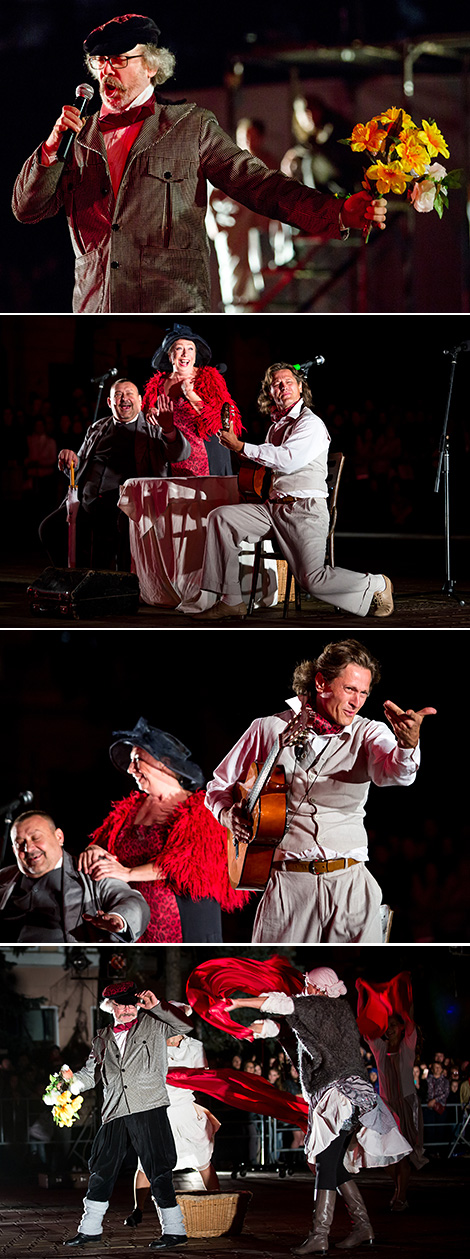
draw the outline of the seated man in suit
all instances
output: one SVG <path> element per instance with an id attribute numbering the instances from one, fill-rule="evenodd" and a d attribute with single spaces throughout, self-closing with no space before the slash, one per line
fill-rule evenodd
<path id="1" fill-rule="evenodd" d="M 191 452 L 190 444 L 173 422 L 172 412 L 159 414 L 158 419 L 142 414 L 142 399 L 136 385 L 123 377 L 112 384 L 108 401 L 112 413 L 90 425 L 78 454 L 69 449 L 62 449 L 58 455 L 59 469 L 70 471 L 72 463 L 77 472 L 76 483 L 80 507 L 77 520 L 77 562 L 79 566 L 92 563 L 94 568 L 128 570 L 130 566 L 128 535 L 128 517 L 117 507 L 120 485 L 131 477 L 167 476 L 170 472 L 170 465 L 187 459 Z M 57 510 L 43 520 L 39 528 L 39 535 L 53 563 L 61 567 L 67 565 L 67 502 L 66 498 Z"/>
<path id="2" fill-rule="evenodd" d="M 93 941 L 134 942 L 140 938 L 148 925 L 150 913 L 143 896 L 118 879 L 106 878 L 97 883 L 77 868 L 73 858 L 63 850 L 64 835 L 47 813 L 31 810 L 20 815 L 13 824 L 11 837 L 18 868 L 11 866 L 0 871 L 0 929 L 2 942 L 39 943 Z"/>
<path id="3" fill-rule="evenodd" d="M 202 591 L 217 592 L 219 598 L 214 607 L 199 613 L 196 606 L 190 615 L 198 615 L 198 621 L 246 617 L 247 608 L 242 600 L 239 577 L 239 550 L 244 539 L 256 540 L 273 536 L 303 589 L 317 598 L 356 615 L 385 617 L 393 612 L 392 584 L 386 575 L 352 571 L 324 564 L 329 525 L 327 475 L 327 461 L 330 438 L 323 421 L 313 412 L 311 390 L 302 372 L 287 362 L 278 362 L 269 367 L 263 380 L 258 405 L 261 412 L 270 417 L 271 423 L 265 441 L 257 445 L 240 441 L 231 429 L 219 432 L 219 441 L 230 450 L 272 471 L 268 501 L 244 502 L 216 508 L 209 513 L 201 581 Z"/>

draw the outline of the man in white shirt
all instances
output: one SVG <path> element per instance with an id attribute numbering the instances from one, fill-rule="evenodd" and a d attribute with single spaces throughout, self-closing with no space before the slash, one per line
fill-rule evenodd
<path id="1" fill-rule="evenodd" d="M 297 697 L 283 713 L 255 720 L 217 769 L 207 788 L 206 803 L 218 820 L 232 833 L 234 845 L 251 841 L 252 823 L 243 804 L 234 803 L 236 784 L 244 779 L 252 763 L 265 762 L 277 737 L 282 740 L 278 762 L 285 770 L 287 785 L 287 823 L 285 833 L 275 852 L 271 874 L 256 914 L 253 937 L 255 943 L 355 942 L 380 943 L 382 938 L 380 917 L 381 889 L 367 868 L 367 835 L 363 821 L 370 782 L 378 786 L 412 785 L 420 762 L 419 737 L 423 717 L 436 711 L 432 708 L 404 711 L 389 700 L 383 706 L 392 731 L 384 723 L 359 716 L 373 684 L 380 679 L 378 664 L 367 648 L 353 638 L 328 644 L 316 661 L 305 661 L 294 670 L 293 687 Z"/>
<path id="2" fill-rule="evenodd" d="M 218 593 L 220 597 L 214 607 L 197 615 L 197 607 L 190 614 L 206 620 L 245 617 L 247 610 L 241 594 L 238 557 L 242 542 L 273 536 L 303 589 L 321 600 L 363 617 L 370 613 L 381 618 L 393 612 L 392 583 L 382 574 L 358 573 L 324 564 L 329 525 L 327 475 L 327 465 L 330 437 L 322 420 L 313 412 L 311 391 L 302 373 L 291 364 L 280 362 L 270 366 L 265 375 L 258 403 L 261 411 L 271 415 L 272 422 L 264 442 L 258 445 L 240 441 L 231 430 L 219 432 L 219 441 L 230 450 L 273 472 L 267 502 L 247 502 L 219 508 L 209 513 L 201 582 L 201 589 Z"/>

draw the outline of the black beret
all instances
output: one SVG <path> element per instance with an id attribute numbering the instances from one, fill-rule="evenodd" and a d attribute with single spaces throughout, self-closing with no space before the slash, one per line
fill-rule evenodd
<path id="1" fill-rule="evenodd" d="M 137 993 L 135 982 L 128 980 L 116 982 L 107 985 L 103 990 L 102 994 L 103 998 L 115 1001 L 119 1004 L 123 1005 L 136 1003 Z"/>
<path id="2" fill-rule="evenodd" d="M 161 32 L 153 20 L 143 15 L 133 14 L 126 14 L 115 18 L 92 30 L 84 42 L 84 51 L 90 55 L 119 55 L 138 44 L 150 43 L 157 44 Z"/>

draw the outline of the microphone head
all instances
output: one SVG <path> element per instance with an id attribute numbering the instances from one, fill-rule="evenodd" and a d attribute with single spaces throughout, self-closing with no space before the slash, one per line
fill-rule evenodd
<path id="1" fill-rule="evenodd" d="M 216 369 L 220 374 L 224 375 L 227 371 L 227 364 L 226 364 L 222 362 L 217 364 L 216 365 Z"/>
<path id="2" fill-rule="evenodd" d="M 117 376 L 118 372 L 118 369 L 115 367 L 111 369 L 110 370 L 108 374 L 109 376 L 113 377 Z"/>
<path id="3" fill-rule="evenodd" d="M 89 101 L 93 100 L 94 92 L 94 88 L 90 85 L 86 83 L 82 83 L 77 86 L 75 90 L 75 94 L 76 98 L 85 99 Z"/>
<path id="4" fill-rule="evenodd" d="M 34 796 L 30 790 L 20 793 L 19 799 L 21 804 L 26 807 L 33 803 Z"/>

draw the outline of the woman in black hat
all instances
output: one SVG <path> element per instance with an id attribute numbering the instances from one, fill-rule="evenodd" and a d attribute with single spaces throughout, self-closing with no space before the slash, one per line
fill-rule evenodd
<path id="1" fill-rule="evenodd" d="M 226 854 L 226 833 L 205 806 L 204 777 L 201 768 L 190 760 L 190 751 L 171 734 L 150 725 L 145 718 L 140 718 L 133 730 L 114 732 L 109 754 L 116 769 L 133 775 L 138 790 L 114 805 L 108 816 L 92 835 L 92 842 L 80 856 L 79 867 L 98 881 L 106 876 L 121 879 L 138 889 L 151 909 L 151 920 L 141 942 L 163 943 L 222 942 L 221 911 L 231 912 L 243 906 L 250 894 L 233 891 L 229 881 Z"/>
<path id="2" fill-rule="evenodd" d="M 210 366 L 211 350 L 207 342 L 187 325 L 176 323 L 166 333 L 162 343 L 152 359 L 152 367 L 157 370 L 146 386 L 143 404 L 144 415 L 152 414 L 156 419 L 163 412 L 173 412 L 175 424 L 191 443 L 191 458 L 178 464 L 175 474 L 197 476 L 218 475 L 232 475 L 230 452 L 220 445 L 216 435 L 221 426 L 221 408 L 224 403 L 229 403 L 234 432 L 239 436 L 242 430 L 240 411 L 230 396 L 224 378 L 216 368 Z"/>

